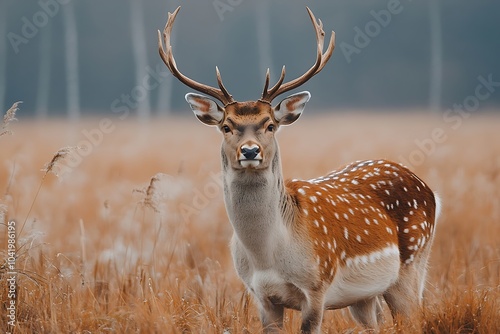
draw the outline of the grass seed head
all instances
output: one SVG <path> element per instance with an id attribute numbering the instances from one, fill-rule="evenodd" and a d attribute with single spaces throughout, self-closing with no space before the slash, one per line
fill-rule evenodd
<path id="1" fill-rule="evenodd" d="M 60 176 L 60 168 L 59 163 L 60 163 L 64 160 L 70 157 L 72 152 L 76 151 L 80 149 L 81 148 L 77 146 L 73 146 L 71 147 L 64 147 L 58 150 L 53 156 L 50 162 L 46 164 L 42 170 L 45 174 L 52 173 L 56 176 Z"/>
<path id="2" fill-rule="evenodd" d="M 4 135 L 10 135 L 13 133 L 12 132 L 9 128 L 9 124 L 12 122 L 18 120 L 15 118 L 16 114 L 16 113 L 19 109 L 19 104 L 23 101 L 19 101 L 14 103 L 11 107 L 5 114 L 3 118 L 3 121 L 0 130 L 0 137 Z"/>
<path id="3" fill-rule="evenodd" d="M 133 191 L 141 193 L 145 195 L 143 199 L 141 200 L 139 204 L 145 207 L 151 208 L 154 212 L 159 213 L 160 211 L 161 200 L 164 199 L 165 195 L 163 189 L 165 185 L 161 183 L 170 177 L 170 176 L 162 173 L 158 173 L 152 177 L 149 184 L 147 188 L 143 189 L 136 189 Z"/>

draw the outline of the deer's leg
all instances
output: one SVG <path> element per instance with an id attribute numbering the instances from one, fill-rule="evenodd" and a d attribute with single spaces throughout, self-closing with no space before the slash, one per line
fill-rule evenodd
<path id="1" fill-rule="evenodd" d="M 261 322 L 264 328 L 264 333 L 273 333 L 278 332 L 283 327 L 284 307 L 281 305 L 274 304 L 269 300 L 265 300 L 260 302 L 260 308 L 259 306 Z"/>
<path id="2" fill-rule="evenodd" d="M 320 333 L 324 309 L 324 293 L 321 291 L 313 291 L 306 293 L 307 299 L 307 303 L 302 309 L 302 316 L 301 333 Z"/>
<path id="3" fill-rule="evenodd" d="M 361 324 L 366 328 L 371 329 L 378 329 L 378 320 L 381 316 L 381 309 L 379 304 L 378 297 L 374 297 L 359 301 L 349 307 L 351 314 L 356 321 Z"/>
<path id="4" fill-rule="evenodd" d="M 415 260 L 415 265 L 417 269 L 418 276 L 417 281 L 418 279 L 418 291 L 419 305 L 421 304 L 425 287 L 426 280 L 427 274 L 427 266 L 428 260 L 430 256 L 431 247 L 433 240 L 433 236 L 431 236 L 429 240 L 422 251 L 422 252 Z"/>
<path id="5" fill-rule="evenodd" d="M 383 297 L 382 295 L 381 295 L 377 297 L 376 306 L 377 322 L 379 326 L 385 322 L 385 318 L 384 318 L 382 301 Z"/>
<path id="6" fill-rule="evenodd" d="M 424 250 L 418 255 L 412 263 L 401 267 L 398 279 L 395 284 L 384 293 L 384 297 L 391 311 L 393 318 L 399 315 L 401 315 L 406 318 L 413 317 L 415 316 L 414 312 L 421 306 L 423 291 L 425 286 L 427 263 L 430 252 L 430 241 Z"/>
<path id="7" fill-rule="evenodd" d="M 420 286 L 418 278 L 419 274 L 413 264 L 405 267 L 401 268 L 399 277 L 395 284 L 388 289 L 384 294 L 384 297 L 391 311 L 393 318 L 399 315 L 409 318 L 418 307 L 420 303 L 419 292 Z"/>

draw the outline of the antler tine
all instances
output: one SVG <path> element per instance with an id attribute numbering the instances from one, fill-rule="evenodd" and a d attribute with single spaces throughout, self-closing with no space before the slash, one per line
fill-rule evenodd
<path id="1" fill-rule="evenodd" d="M 226 99 L 227 99 L 228 103 L 232 102 L 233 100 L 232 96 L 227 90 L 223 84 L 220 72 L 217 66 L 216 67 L 216 74 L 218 86 L 219 86 L 221 91 Z"/>
<path id="2" fill-rule="evenodd" d="M 327 50 L 323 54 L 324 40 L 325 34 L 323 30 L 323 24 L 321 20 L 317 20 L 312 11 L 306 6 L 307 10 L 315 30 L 317 46 L 317 52 L 316 61 L 312 67 L 305 73 L 301 76 L 284 84 L 282 84 L 284 76 L 284 67 L 282 71 L 282 76 L 276 85 L 269 90 L 265 91 L 263 95 L 262 100 L 270 102 L 277 96 L 285 92 L 293 89 L 305 83 L 312 77 L 321 71 L 330 58 L 334 50 L 335 44 L 335 34 L 333 30 Z"/>
<path id="3" fill-rule="evenodd" d="M 262 98 L 266 95 L 270 80 L 270 70 L 271 69 L 267 68 L 266 75 L 266 77 L 264 89 L 262 94 Z"/>
<path id="4" fill-rule="evenodd" d="M 172 51 L 170 40 L 172 28 L 176 17 L 180 9 L 180 5 L 173 13 L 169 12 L 167 22 L 163 31 L 163 42 L 162 44 L 161 33 L 158 29 L 158 47 L 160 56 L 167 67 L 174 76 L 186 85 L 196 90 L 211 96 L 219 100 L 225 105 L 234 102 L 232 97 L 223 85 L 219 70 L 216 67 L 217 79 L 220 89 L 219 89 L 200 83 L 191 79 L 180 72 L 177 67 Z M 163 44 L 165 45 L 165 50 L 163 45 Z"/>
<path id="5" fill-rule="evenodd" d="M 167 66 L 174 76 L 179 77 L 177 76 L 181 73 L 177 70 L 175 60 L 172 54 L 172 48 L 170 42 L 170 38 L 173 25 L 178 12 L 180 10 L 180 6 L 172 13 L 168 12 L 168 19 L 163 31 L 163 43 L 165 44 L 166 52 L 165 51 L 161 39 L 161 34 L 158 29 L 158 43 L 159 51 L 160 55 L 166 66 Z"/>
<path id="6" fill-rule="evenodd" d="M 328 47 L 324 54 L 322 55 L 322 59 L 321 64 L 317 71 L 317 73 L 323 69 L 323 68 L 331 57 L 335 48 L 335 33 L 336 32 L 332 31 L 331 36 Z"/>
<path id="7" fill-rule="evenodd" d="M 284 65 L 281 72 L 280 77 L 277 82 L 268 92 L 269 95 L 271 96 L 279 89 L 283 82 L 285 77 L 286 72 L 285 69 L 285 65 Z M 271 102 L 270 100 L 269 102 Z"/>

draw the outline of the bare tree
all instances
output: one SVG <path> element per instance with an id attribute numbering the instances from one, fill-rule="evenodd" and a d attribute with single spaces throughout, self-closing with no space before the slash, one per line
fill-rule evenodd
<path id="1" fill-rule="evenodd" d="M 143 121 L 150 119 L 150 105 L 149 98 L 150 94 L 149 90 L 142 86 L 143 79 L 148 75 L 147 70 L 147 47 L 145 41 L 145 35 L 142 2 L 138 0 L 130 0 L 131 24 L 131 32 L 133 52 L 135 65 L 136 89 L 138 93 L 134 98 L 135 98 L 137 105 L 138 118 Z"/>
<path id="2" fill-rule="evenodd" d="M 158 91 L 157 109 L 160 115 L 170 115 L 172 112 L 172 105 L 173 83 L 173 75 L 169 75 L 164 77 L 162 82 L 160 83 Z M 171 35 L 171 40 L 173 45 L 176 45 L 176 34 L 174 30 Z M 172 5 L 172 1 L 168 1 L 168 6 Z"/>
<path id="3" fill-rule="evenodd" d="M 429 102 L 431 110 L 436 113 L 440 112 L 441 108 L 442 82 L 442 34 L 441 29 L 440 6 L 439 1 L 430 0 L 429 4 L 430 30 L 431 52 L 430 79 L 430 90 L 429 94 L 430 98 Z"/>
<path id="4" fill-rule="evenodd" d="M 158 112 L 162 115 L 170 115 L 172 112 L 172 106 L 173 84 L 173 79 L 174 77 L 170 75 L 164 79 L 159 86 L 159 92 L 157 106 Z"/>
<path id="5" fill-rule="evenodd" d="M 74 6 L 76 5 L 71 1 L 61 7 L 63 8 L 63 22 L 65 33 L 64 35 L 65 39 L 65 46 L 67 95 L 68 118 L 74 121 L 80 118 L 80 113 L 79 79 L 78 42 L 78 38 Z"/>
<path id="6" fill-rule="evenodd" d="M 258 58 L 259 59 L 258 63 L 260 72 L 262 77 L 262 81 L 264 81 L 266 72 L 265 71 L 266 67 L 271 69 L 270 75 L 273 80 L 277 75 L 273 69 L 272 59 L 271 38 L 270 18 L 268 1 L 256 1 L 256 8 L 257 11 L 256 16 L 256 28 L 257 36 Z"/>
<path id="7" fill-rule="evenodd" d="M 158 97 L 157 108 L 160 115 L 167 115 L 171 114 L 172 110 L 172 105 L 173 83 L 173 75 L 169 75 L 164 77 L 162 82 L 160 83 L 158 91 Z M 173 31 L 172 34 L 172 44 L 175 45 L 176 35 Z"/>
<path id="8" fill-rule="evenodd" d="M 0 110 L 4 110 L 5 108 L 6 81 L 7 77 L 6 73 L 7 51 L 7 45 L 5 36 L 7 36 L 7 21 L 6 23 L 7 15 L 6 16 L 7 8 L 7 1 L 0 1 L 0 54 L 0 71 Z"/>
<path id="9" fill-rule="evenodd" d="M 40 49 L 40 56 L 38 76 L 38 83 L 36 104 L 35 108 L 36 116 L 39 118 L 46 118 L 48 114 L 48 106 L 50 91 L 51 67 L 51 51 L 52 35 L 51 26 L 49 23 L 45 28 L 41 30 Z"/>

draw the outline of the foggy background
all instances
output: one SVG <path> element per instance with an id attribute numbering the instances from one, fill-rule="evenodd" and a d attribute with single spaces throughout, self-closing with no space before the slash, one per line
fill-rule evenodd
<path id="1" fill-rule="evenodd" d="M 21 116 L 34 115 L 41 117 L 66 115 L 73 119 L 95 114 L 120 114 L 126 111 L 143 118 L 187 111 L 184 94 L 191 90 L 176 80 L 168 73 L 157 53 L 157 30 L 164 27 L 168 13 L 183 5 L 173 30 L 173 51 L 180 71 L 197 81 L 216 86 L 215 65 L 219 66 L 225 85 L 237 101 L 254 100 L 260 97 L 267 66 L 271 69 L 273 85 L 283 65 L 287 68 L 286 82 L 302 74 L 313 64 L 316 50 L 314 32 L 305 8 L 309 6 L 324 25 L 326 44 L 332 29 L 336 32 L 336 48 L 331 59 L 322 72 L 297 90 L 311 90 L 312 96 L 307 109 L 325 110 L 348 109 L 403 110 L 416 109 L 445 110 L 463 102 L 466 97 L 475 94 L 479 76 L 500 83 L 500 2 L 455 0 L 435 1 L 365 1 L 355 0 L 327 1 L 276 0 L 272 1 L 231 0 L 187 1 L 161 0 L 110 0 L 104 1 L 48 0 L 30 1 L 0 0 L 0 110 L 5 111 L 14 101 L 23 100 Z M 492 94 L 480 104 L 480 110 L 497 108 L 500 103 L 500 94 Z"/>

